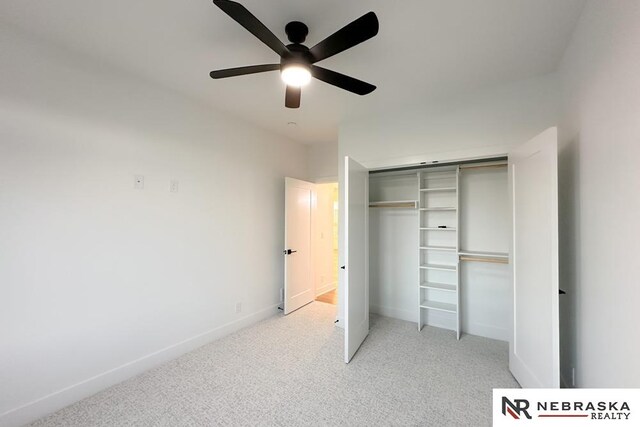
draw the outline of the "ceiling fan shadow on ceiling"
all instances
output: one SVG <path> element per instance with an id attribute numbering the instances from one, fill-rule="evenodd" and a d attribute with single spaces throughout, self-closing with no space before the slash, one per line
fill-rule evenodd
<path id="1" fill-rule="evenodd" d="M 376 86 L 343 74 L 320 67 L 314 64 L 355 46 L 375 36 L 379 29 L 378 19 L 374 12 L 369 12 L 344 27 L 309 49 L 303 44 L 308 33 L 308 28 L 304 23 L 296 21 L 289 22 L 285 27 L 285 31 L 291 44 L 285 46 L 271 31 L 242 5 L 230 0 L 213 0 L 214 4 L 265 44 L 280 56 L 280 63 L 249 66 L 211 71 L 210 76 L 215 79 L 280 70 L 282 79 L 286 83 L 285 106 L 289 108 L 299 108 L 301 97 L 301 87 L 308 83 L 312 77 L 359 95 L 366 95 L 375 90 Z"/>

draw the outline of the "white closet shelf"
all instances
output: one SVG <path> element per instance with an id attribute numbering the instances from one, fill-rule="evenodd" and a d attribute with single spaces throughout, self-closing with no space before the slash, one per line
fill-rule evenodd
<path id="1" fill-rule="evenodd" d="M 456 285 L 440 283 L 428 282 L 422 282 L 420 286 L 422 288 L 426 289 L 430 289 L 442 291 L 447 291 L 454 292 L 458 289 Z"/>
<path id="2" fill-rule="evenodd" d="M 462 250 L 458 252 L 458 255 L 463 256 L 480 257 L 484 257 L 504 259 L 509 259 L 509 253 L 497 252 L 492 252 L 474 251 L 470 251 Z"/>
<path id="3" fill-rule="evenodd" d="M 423 192 L 444 192 L 453 191 L 453 192 L 457 191 L 457 188 L 455 187 L 436 187 L 432 188 L 421 188 L 420 191 Z"/>
<path id="4" fill-rule="evenodd" d="M 429 314 L 433 314 L 432 310 L 451 313 L 455 319 L 455 327 L 459 339 L 460 325 L 459 311 L 460 298 L 458 284 L 459 280 L 458 267 L 460 259 L 458 255 L 459 248 L 457 236 L 459 201 L 459 167 L 455 166 L 431 171 L 422 171 L 418 173 L 420 203 L 418 207 L 420 212 L 419 233 L 420 240 L 419 251 L 420 260 L 419 267 L 419 317 L 418 330 L 431 321 Z M 453 232 L 446 235 L 439 233 L 434 235 L 430 232 Z M 439 278 L 430 276 L 436 274 L 450 276 Z M 447 212 L 443 214 L 435 214 L 431 212 Z M 447 217 L 444 221 L 435 217 Z M 431 241 L 439 237 L 439 241 Z"/>
<path id="5" fill-rule="evenodd" d="M 424 250 L 428 250 L 447 251 L 456 251 L 457 248 L 453 246 L 422 246 L 418 249 Z"/>
<path id="6" fill-rule="evenodd" d="M 426 300 L 422 300 L 419 307 L 426 309 L 430 309 L 447 312 L 453 313 L 457 313 L 457 306 L 454 304 Z"/>
<path id="7" fill-rule="evenodd" d="M 369 207 L 380 208 L 410 208 L 414 209 L 418 207 L 418 200 L 399 200 L 397 201 L 374 201 L 369 203 Z"/>
<path id="8" fill-rule="evenodd" d="M 451 271 L 456 271 L 457 268 L 456 265 L 443 265 L 431 264 L 427 264 L 425 265 L 420 265 L 421 270 L 422 269 L 432 270 Z"/>
<path id="9" fill-rule="evenodd" d="M 449 227 L 445 228 L 433 227 L 420 227 L 420 230 L 440 231 L 456 231 L 456 228 Z"/>

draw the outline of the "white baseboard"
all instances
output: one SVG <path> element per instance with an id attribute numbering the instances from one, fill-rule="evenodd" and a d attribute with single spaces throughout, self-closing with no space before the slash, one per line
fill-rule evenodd
<path id="1" fill-rule="evenodd" d="M 471 335 L 474 335 L 493 339 L 508 342 L 510 333 L 509 329 L 496 327 L 495 326 L 478 323 L 472 323 L 474 324 L 463 325 L 463 333 L 467 333 Z"/>
<path id="2" fill-rule="evenodd" d="M 417 322 L 417 311 L 414 311 L 382 306 L 370 304 L 370 312 L 384 316 L 394 318 L 411 322 Z"/>
<path id="3" fill-rule="evenodd" d="M 0 415 L 0 426 L 7 427 L 20 426 L 36 420 L 105 389 L 173 359 L 204 345 L 272 316 L 277 313 L 277 305 L 273 305 L 247 316 L 212 329 L 137 359 L 54 392 L 6 412 Z"/>
<path id="4" fill-rule="evenodd" d="M 316 289 L 316 297 L 332 290 L 337 288 L 337 282 L 333 282 L 333 283 L 326 284 Z"/>
<path id="5" fill-rule="evenodd" d="M 504 341 L 508 341 L 509 337 L 509 331 L 505 329 L 477 323 L 468 326 L 468 330 L 463 326 L 463 333 L 473 335 Z M 370 312 L 384 316 L 412 322 L 418 322 L 416 311 L 395 308 L 370 304 Z M 437 311 L 433 311 L 428 315 L 427 325 L 450 330 L 455 330 L 455 320 L 448 313 L 444 313 Z"/>

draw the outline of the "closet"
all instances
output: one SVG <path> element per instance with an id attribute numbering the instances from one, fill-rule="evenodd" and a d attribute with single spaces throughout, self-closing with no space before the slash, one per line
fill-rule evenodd
<path id="1" fill-rule="evenodd" d="M 419 331 L 427 325 L 453 330 L 458 339 L 465 333 L 507 341 L 509 337 L 510 291 L 510 279 L 508 259 L 510 229 L 506 158 L 487 162 L 439 166 L 432 165 L 394 171 L 369 171 L 369 256 L 370 312 L 415 322 Z"/>
<path id="2" fill-rule="evenodd" d="M 522 387 L 553 388 L 559 387 L 559 325 L 557 128 L 549 128 L 528 141 L 513 144 L 505 151 L 481 150 L 484 154 L 469 152 L 455 159 L 444 158 L 415 164 L 412 160 L 396 166 L 391 162 L 377 160 L 370 163 L 387 165 L 385 170 L 371 168 L 346 155 L 341 172 L 340 282 L 343 290 L 343 319 L 345 343 L 344 361 L 349 364 L 369 333 L 369 312 L 414 322 L 419 332 L 426 325 L 449 329 L 454 340 L 465 333 L 509 341 L 509 368 Z"/>

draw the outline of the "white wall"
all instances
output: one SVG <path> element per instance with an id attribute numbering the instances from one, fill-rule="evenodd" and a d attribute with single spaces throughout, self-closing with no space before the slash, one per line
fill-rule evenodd
<path id="1" fill-rule="evenodd" d="M 640 249 L 640 169 L 638 165 L 640 153 L 640 4 L 637 0 L 588 1 L 563 60 L 561 71 L 563 90 L 563 118 L 560 128 L 560 199 L 561 285 L 569 293 L 561 298 L 562 373 L 566 383 L 571 384 L 571 368 L 575 367 L 576 387 L 640 387 L 640 341 L 638 332 L 640 299 L 640 264 L 637 259 Z"/>
<path id="2" fill-rule="evenodd" d="M 505 153 L 509 146 L 526 141 L 545 129 L 556 123 L 559 107 L 559 89 L 557 76 L 553 74 L 488 89 L 461 98 L 449 100 L 445 103 L 433 104 L 404 110 L 382 116 L 370 117 L 341 125 L 339 137 L 339 156 L 349 155 L 366 166 L 373 168 L 435 160 L 463 158 L 478 153 Z"/>
<path id="3" fill-rule="evenodd" d="M 320 183 L 325 182 L 337 182 L 338 176 L 338 146 L 337 141 L 335 142 L 319 143 L 309 146 L 308 151 L 309 177 L 312 181 Z"/>
<path id="4" fill-rule="evenodd" d="M 545 129 L 556 125 L 559 112 L 559 87 L 557 75 L 553 74 L 524 81 L 512 83 L 471 94 L 464 98 L 450 100 L 445 103 L 412 108 L 389 115 L 369 117 L 342 125 L 339 134 L 339 182 L 343 183 L 344 163 L 343 157 L 349 155 L 369 168 L 375 168 L 418 163 L 424 161 L 460 159 L 479 156 L 504 155 L 510 146 L 526 141 Z M 338 319 L 342 318 L 344 297 L 340 293 Z M 340 265 L 344 265 L 342 245 L 340 249 L 341 258 Z M 344 241 L 342 233 L 344 229 L 341 221 L 340 242 Z M 341 184 L 340 189 L 340 201 L 344 197 Z M 414 264 L 407 264 L 406 268 L 415 268 Z M 338 286 L 341 293 L 345 286 Z M 340 285 L 344 276 L 340 273 Z"/>
<path id="5" fill-rule="evenodd" d="M 511 230 L 507 168 L 462 169 L 459 182 L 460 199 L 459 218 L 460 248 L 469 251 L 508 253 Z M 460 261 L 460 285 L 462 321 L 462 331 L 470 334 L 508 341 L 510 337 L 512 304 L 511 277 L 509 266 L 506 264 Z"/>
<path id="6" fill-rule="evenodd" d="M 0 82 L 0 330 L 0 425 L 22 424 L 229 332 L 275 313 L 283 280 L 282 270 L 284 175 L 307 179 L 305 148 L 146 83 L 0 28 L 1 73 Z M 145 190 L 133 189 L 134 173 L 145 175 Z M 169 193 L 169 180 L 179 179 L 179 193 Z M 242 302 L 242 312 L 236 313 L 236 302 Z"/>
<path id="7" fill-rule="evenodd" d="M 376 313 L 409 321 L 418 322 L 418 284 L 419 278 L 418 269 L 419 261 L 417 249 L 419 245 L 418 223 L 418 211 L 414 209 L 377 208 L 369 210 L 369 271 L 370 293 L 370 311 Z M 379 174 L 371 175 L 369 182 L 369 196 L 371 201 L 416 200 L 418 192 L 418 180 L 415 174 L 393 175 Z"/>

